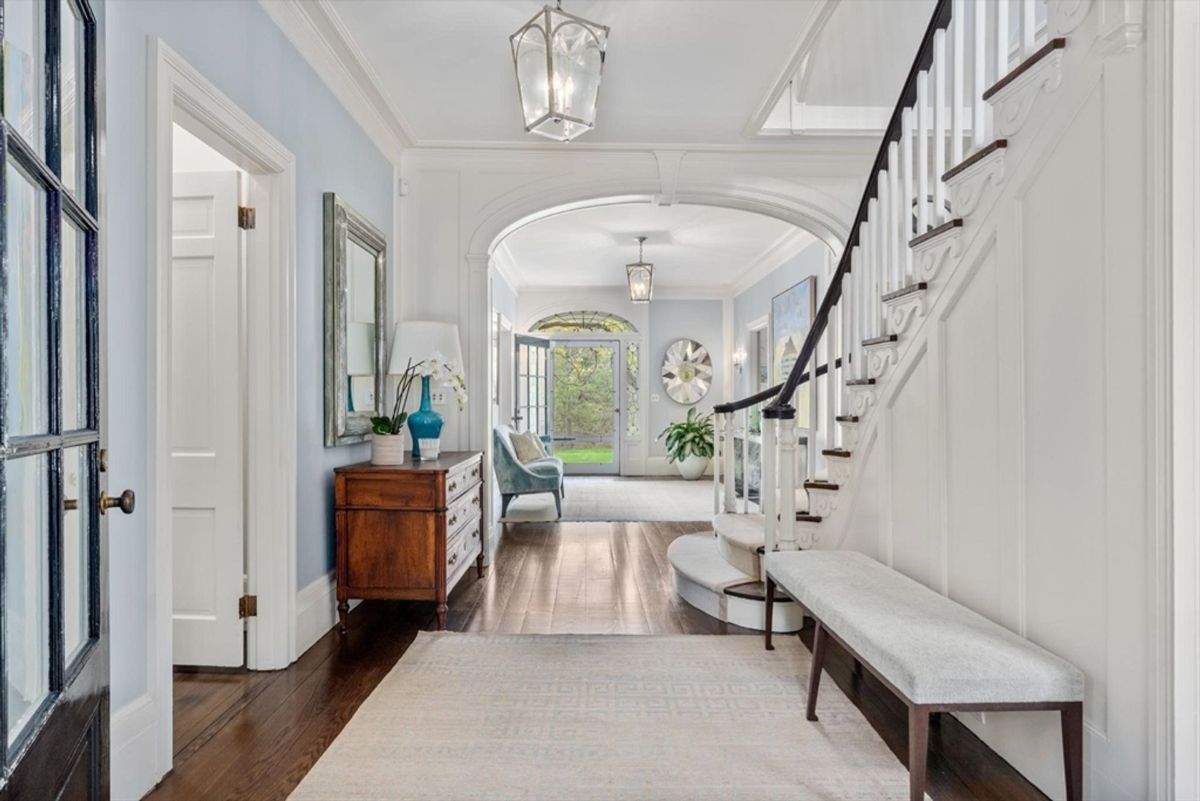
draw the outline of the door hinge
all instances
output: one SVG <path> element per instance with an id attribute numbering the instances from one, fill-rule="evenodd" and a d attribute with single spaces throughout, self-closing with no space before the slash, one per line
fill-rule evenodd
<path id="1" fill-rule="evenodd" d="M 238 206 L 238 228 L 246 230 L 254 229 L 256 220 L 256 210 L 252 207 Z"/>
<path id="2" fill-rule="evenodd" d="M 257 597 L 254 595 L 243 595 L 239 600 L 238 604 L 239 618 L 257 617 Z"/>

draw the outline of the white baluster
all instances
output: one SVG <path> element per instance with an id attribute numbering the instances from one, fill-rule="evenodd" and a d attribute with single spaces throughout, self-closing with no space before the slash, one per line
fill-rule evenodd
<path id="1" fill-rule="evenodd" d="M 728 412 L 724 415 L 725 421 L 726 440 L 724 448 L 725 497 L 724 506 L 724 512 L 733 513 L 737 512 L 736 497 L 736 486 L 735 463 L 736 454 L 734 422 L 733 412 Z"/>
<path id="2" fill-rule="evenodd" d="M 957 166 L 963 159 L 964 117 L 966 110 L 964 106 L 965 71 L 965 27 L 964 23 L 966 10 L 965 0 L 954 0 L 952 10 L 951 26 L 953 55 L 951 61 L 951 130 L 950 167 Z"/>
<path id="3" fill-rule="evenodd" d="M 1018 55 L 1018 62 L 1032 55 L 1035 49 L 1036 27 L 1036 0 L 1019 0 L 1020 28 L 1020 49 Z"/>
<path id="4" fill-rule="evenodd" d="M 777 500 L 778 496 L 777 469 L 778 462 L 776 445 L 778 420 L 768 418 L 764 415 L 762 419 L 762 454 L 763 458 L 760 488 L 760 504 L 764 517 L 764 548 L 768 553 L 777 549 Z"/>
<path id="5" fill-rule="evenodd" d="M 836 374 L 836 363 L 838 356 L 838 345 L 837 340 L 841 330 L 839 322 L 841 303 L 831 306 L 829 320 L 826 331 L 826 349 L 825 354 L 827 369 L 825 378 L 826 384 L 826 397 L 825 418 L 826 432 L 825 436 L 827 448 L 832 449 L 836 448 L 837 431 L 836 420 L 838 400 Z"/>
<path id="6" fill-rule="evenodd" d="M 891 183 L 889 172 L 883 171 L 879 174 L 877 185 L 879 230 L 880 234 L 881 266 L 880 275 L 880 292 L 885 293 L 889 291 L 891 265 L 898 251 L 896 239 L 893 228 L 890 187 Z"/>
<path id="7" fill-rule="evenodd" d="M 885 293 L 901 288 L 901 274 L 899 266 L 902 262 L 902 255 L 907 248 L 908 241 L 904 238 L 902 229 L 901 176 L 901 166 L 900 145 L 898 141 L 891 141 L 888 147 L 888 180 L 885 217 L 888 237 L 891 243 L 889 247 L 890 256 L 886 265 Z"/>
<path id="8" fill-rule="evenodd" d="M 714 496 L 714 515 L 720 514 L 722 510 L 721 465 L 721 450 L 723 437 L 724 415 L 717 414 L 714 421 L 714 452 L 712 461 Z"/>
<path id="9" fill-rule="evenodd" d="M 1010 37 L 1009 32 L 1009 15 L 1010 11 L 1009 0 L 996 0 L 995 6 L 996 18 L 996 81 L 1005 76 L 1009 70 Z"/>
<path id="10" fill-rule="evenodd" d="M 750 475 L 749 466 L 750 416 L 752 410 L 748 407 L 742 411 L 742 430 L 743 434 L 741 454 L 742 472 L 742 496 L 741 511 L 744 515 L 749 513 Z"/>
<path id="11" fill-rule="evenodd" d="M 975 0 L 973 10 L 974 14 L 973 61 L 973 77 L 970 99 L 972 110 L 972 134 L 973 150 L 981 149 L 986 142 L 987 130 L 987 117 L 982 96 L 986 88 L 986 30 L 988 11 L 985 0 Z"/>
<path id="12" fill-rule="evenodd" d="M 866 302 L 864 306 L 864 339 L 868 339 L 874 336 L 875 317 L 873 305 L 874 287 L 876 271 L 877 247 L 875 232 L 874 216 L 872 211 L 877 201 L 872 199 L 868 204 L 867 220 L 861 226 L 861 237 L 864 243 L 864 272 L 866 296 Z"/>
<path id="13" fill-rule="evenodd" d="M 921 71 L 917 77 L 917 179 L 917 234 L 921 235 L 928 231 L 930 218 L 929 211 L 929 134 L 930 130 L 929 109 L 929 76 L 927 71 Z"/>
<path id="14" fill-rule="evenodd" d="M 779 421 L 780 426 L 778 447 L 779 453 L 779 477 L 780 497 L 778 545 L 779 550 L 796 550 L 795 524 L 797 483 L 796 478 L 796 423 L 793 410 L 792 416 Z"/>
<path id="15" fill-rule="evenodd" d="M 845 409 L 849 408 L 847 393 L 845 382 L 850 378 L 851 360 L 851 330 L 853 314 L 853 282 L 854 276 L 852 272 L 847 272 L 843 278 L 842 294 L 840 305 L 842 309 L 841 317 L 842 331 L 841 341 L 842 365 L 838 382 L 841 395 L 840 408 Z"/>
<path id="16" fill-rule="evenodd" d="M 875 242 L 874 246 L 875 254 L 875 267 L 872 282 L 873 289 L 872 304 L 873 336 L 881 336 L 884 325 L 882 299 L 884 279 L 887 268 L 887 258 L 889 239 L 885 222 L 887 217 L 886 210 L 882 199 L 878 197 L 872 201 L 874 208 L 869 211 L 872 219 L 872 234 Z"/>
<path id="17" fill-rule="evenodd" d="M 912 224 L 912 201 L 914 197 L 913 158 L 913 133 L 914 127 L 913 112 L 912 108 L 905 108 L 901 116 L 901 202 L 899 206 L 901 213 L 901 237 L 904 243 L 901 253 L 902 262 L 900 271 L 902 288 L 908 286 L 912 272 L 912 256 L 908 243 L 913 236 L 911 228 Z"/>
<path id="18" fill-rule="evenodd" d="M 851 253 L 854 292 L 853 299 L 853 322 L 850 345 L 852 356 L 852 377 L 861 378 L 863 371 L 860 344 L 863 338 L 864 303 L 865 267 L 863 263 L 862 246 L 856 246 Z"/>
<path id="19" fill-rule="evenodd" d="M 816 465 L 816 436 L 820 415 L 817 370 L 818 355 L 821 349 L 820 336 L 809 361 L 809 417 L 808 421 L 809 443 L 806 453 L 808 466 L 806 475 L 810 478 L 815 477 Z"/>
<path id="20" fill-rule="evenodd" d="M 946 188 L 941 176 L 950 168 L 946 163 L 946 152 L 945 141 L 947 132 L 946 121 L 946 30 L 939 30 L 934 33 L 933 46 L 934 57 L 933 138 L 934 152 L 932 176 L 934 187 L 934 226 L 950 221 L 950 215 L 946 207 Z"/>

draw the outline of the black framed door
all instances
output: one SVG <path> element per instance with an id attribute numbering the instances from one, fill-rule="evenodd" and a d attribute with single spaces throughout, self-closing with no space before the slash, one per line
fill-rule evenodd
<path id="1" fill-rule="evenodd" d="M 96 19 L 88 0 L 3 0 L 0 31 L 3 37 L 2 96 L 3 137 L 0 143 L 0 296 L 5 314 L 0 329 L 0 592 L 0 698 L 0 798 L 107 798 L 108 790 L 109 677 L 105 510 L 115 505 L 132 512 L 132 493 L 119 500 L 106 498 L 103 472 L 107 465 L 101 441 L 101 386 L 97 103 L 99 74 Z"/>

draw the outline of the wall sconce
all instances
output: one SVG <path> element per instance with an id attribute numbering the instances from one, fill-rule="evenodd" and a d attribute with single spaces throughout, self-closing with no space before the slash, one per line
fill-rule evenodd
<path id="1" fill-rule="evenodd" d="M 732 357 L 733 366 L 738 373 L 741 373 L 746 359 L 746 354 L 745 349 L 739 349 L 733 352 Z"/>

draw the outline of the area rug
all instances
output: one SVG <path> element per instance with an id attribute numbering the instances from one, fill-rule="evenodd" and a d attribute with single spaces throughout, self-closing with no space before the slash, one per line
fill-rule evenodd
<path id="1" fill-rule="evenodd" d="M 908 799 L 908 772 L 829 677 L 822 683 L 817 724 L 804 720 L 809 653 L 796 637 L 776 637 L 776 651 L 765 652 L 760 636 L 505 635 L 422 633 L 362 706 L 294 792 L 292 801 L 330 801 L 334 799 L 693 799 L 697 801 L 747 799 Z"/>
<path id="2" fill-rule="evenodd" d="M 691 482 L 680 479 L 585 476 L 569 476 L 566 480 L 566 496 L 563 500 L 563 521 L 599 521 L 603 522 L 662 521 L 686 522 L 712 520 L 713 488 L 711 479 Z M 557 518 L 553 497 L 548 494 L 517 496 L 503 522 L 554 522 Z"/>

